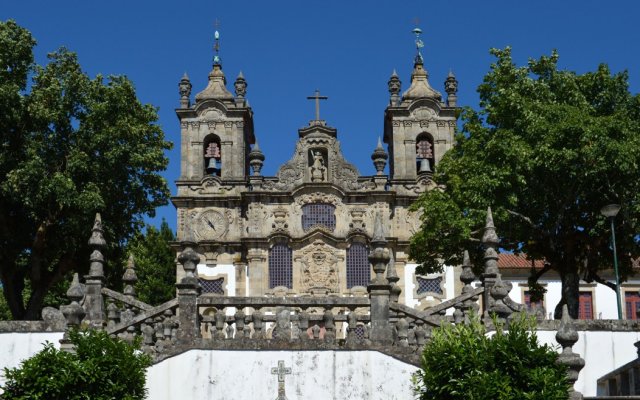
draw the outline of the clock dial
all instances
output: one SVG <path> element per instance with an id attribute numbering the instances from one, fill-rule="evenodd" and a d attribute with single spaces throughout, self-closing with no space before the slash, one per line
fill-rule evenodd
<path id="1" fill-rule="evenodd" d="M 227 231 L 227 222 L 222 213 L 213 210 L 209 210 L 201 213 L 198 218 L 197 229 L 197 234 L 201 240 L 212 240 L 220 237 Z"/>

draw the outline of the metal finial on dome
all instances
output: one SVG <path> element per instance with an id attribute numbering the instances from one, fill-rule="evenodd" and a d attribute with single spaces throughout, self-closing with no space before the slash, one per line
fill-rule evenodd
<path id="1" fill-rule="evenodd" d="M 214 48 L 214 52 L 213 65 L 221 65 L 221 59 L 219 55 L 220 47 L 220 43 L 219 41 L 220 35 L 218 30 L 215 30 L 214 35 L 214 41 L 215 39 L 213 50 Z"/>
<path id="2" fill-rule="evenodd" d="M 415 42 L 417 54 L 416 55 L 415 62 L 418 63 L 422 64 L 423 62 L 423 57 L 421 53 L 421 49 L 424 47 L 424 43 L 420 37 L 422 31 L 421 29 L 416 27 L 412 31 L 414 34 L 416 38 L 415 37 Z"/>

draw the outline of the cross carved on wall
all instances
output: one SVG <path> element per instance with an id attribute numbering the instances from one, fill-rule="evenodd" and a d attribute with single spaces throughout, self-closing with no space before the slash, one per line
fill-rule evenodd
<path id="1" fill-rule="evenodd" d="M 284 387 L 285 379 L 285 375 L 292 374 L 291 368 L 285 368 L 283 359 L 278 361 L 278 366 L 271 369 L 271 375 L 278 375 L 278 396 L 275 400 L 287 400 L 285 393 L 285 385 Z"/>

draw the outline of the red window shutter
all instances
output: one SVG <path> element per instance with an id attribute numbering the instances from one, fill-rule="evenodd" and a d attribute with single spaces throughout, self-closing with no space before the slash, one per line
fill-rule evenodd
<path id="1" fill-rule="evenodd" d="M 640 294 L 637 292 L 625 292 L 625 301 L 626 319 L 634 320 L 638 319 L 637 313 L 640 307 Z"/>
<path id="2" fill-rule="evenodd" d="M 579 319 L 593 319 L 593 299 L 592 292 L 579 292 Z"/>

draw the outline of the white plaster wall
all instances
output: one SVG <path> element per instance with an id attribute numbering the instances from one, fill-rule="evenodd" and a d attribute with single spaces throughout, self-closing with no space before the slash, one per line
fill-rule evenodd
<path id="1" fill-rule="evenodd" d="M 414 277 L 417 264 L 406 264 L 404 272 L 404 293 L 405 305 L 412 307 L 416 307 L 418 303 L 413 294 L 415 290 L 415 285 L 413 277 Z"/>
<path id="2" fill-rule="evenodd" d="M 205 264 L 198 264 L 197 270 L 199 277 L 205 278 L 208 277 L 214 277 L 222 275 L 226 275 L 224 283 L 226 286 L 228 296 L 236 296 L 236 271 L 235 266 L 231 265 L 220 264 L 215 266 L 209 266 Z"/>
<path id="3" fill-rule="evenodd" d="M 63 337 L 63 332 L 49 332 L 37 333 L 29 332 L 27 333 L 0 333 L 0 387 L 6 382 L 4 375 L 4 368 L 13 368 L 19 366 L 20 362 L 32 356 L 43 348 L 45 342 L 49 342 L 54 343 L 55 347 L 59 347 L 59 340 Z"/>
<path id="4" fill-rule="evenodd" d="M 412 399 L 411 375 L 417 368 L 380 353 L 371 351 L 264 351 L 260 352 L 242 351 L 219 351 L 193 350 L 152 366 L 148 372 L 149 400 L 194 399 L 230 400 L 235 399 L 272 399 L 278 396 L 277 376 L 271 374 L 271 369 L 278 366 L 278 360 L 283 360 L 286 367 L 292 369 L 292 375 L 286 375 L 285 382 L 286 395 L 289 400 L 340 399 L 378 399 L 382 400 L 401 399 Z"/>
<path id="5" fill-rule="evenodd" d="M 581 355 L 585 360 L 585 367 L 580 373 L 575 388 L 580 391 L 586 396 L 597 396 L 597 379 L 633 360 L 638 357 L 634 343 L 640 340 L 640 332 L 609 332 L 579 331 L 579 341 L 573 347 L 573 351 Z M 559 345 L 555 339 L 556 331 L 538 331 L 538 342 L 548 344 L 560 352 Z"/>

